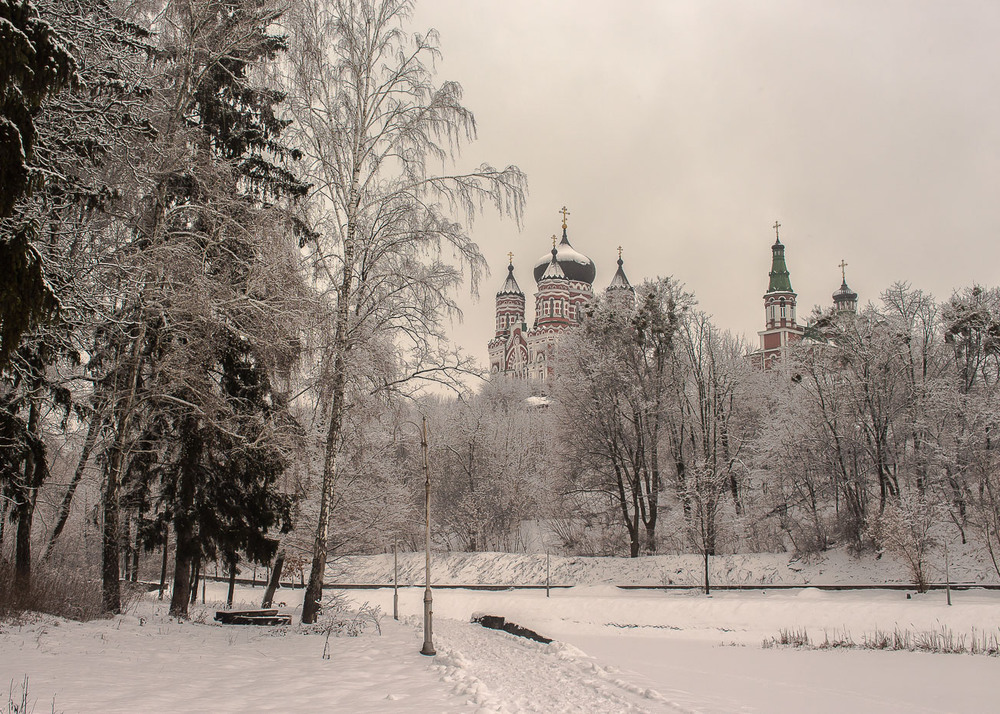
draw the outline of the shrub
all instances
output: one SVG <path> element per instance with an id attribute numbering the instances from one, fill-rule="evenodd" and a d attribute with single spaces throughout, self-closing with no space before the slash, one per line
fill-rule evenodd
<path id="1" fill-rule="evenodd" d="M 44 613 L 81 621 L 102 617 L 100 583 L 96 578 L 81 570 L 37 566 L 33 569 L 30 590 L 19 589 L 15 586 L 11 565 L 3 563 L 0 567 L 0 618 L 9 618 L 28 611 Z"/>

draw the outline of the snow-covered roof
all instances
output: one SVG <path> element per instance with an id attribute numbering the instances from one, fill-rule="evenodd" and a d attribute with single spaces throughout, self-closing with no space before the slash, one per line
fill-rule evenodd
<path id="1" fill-rule="evenodd" d="M 567 276 L 557 258 L 557 252 L 555 248 L 553 248 L 550 255 L 551 255 L 549 262 L 542 274 L 537 280 L 538 281 L 556 278 L 565 279 Z"/>
<path id="2" fill-rule="evenodd" d="M 617 262 L 618 268 L 608 288 L 610 290 L 614 289 L 633 290 L 623 269 L 623 260 L 619 257 Z"/>
<path id="3" fill-rule="evenodd" d="M 508 267 L 508 275 L 504 284 L 501 289 L 497 294 L 499 295 L 506 294 L 523 294 L 516 281 L 513 274 L 514 269 L 512 263 Z"/>
<path id="4" fill-rule="evenodd" d="M 580 281 L 592 284 L 596 275 L 596 267 L 592 260 L 572 247 L 564 229 L 562 239 L 556 247 L 556 258 L 566 278 L 571 280 Z M 542 279 L 547 270 L 547 266 L 551 263 L 551 253 L 546 253 L 536 263 L 533 273 L 536 282 Z"/>

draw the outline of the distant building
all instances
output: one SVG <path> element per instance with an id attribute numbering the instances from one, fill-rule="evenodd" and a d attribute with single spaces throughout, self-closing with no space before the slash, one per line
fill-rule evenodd
<path id="1" fill-rule="evenodd" d="M 538 259 L 532 271 L 536 286 L 532 324 L 528 327 L 526 312 L 526 299 L 514 275 L 513 255 L 509 254 L 508 275 L 496 297 L 496 316 L 495 335 L 488 345 L 491 372 L 546 383 L 553 375 L 560 337 L 569 328 L 579 323 L 588 304 L 592 300 L 596 267 L 593 261 L 570 244 L 567 229 L 567 210 L 563 207 L 562 239 L 552 236 L 552 249 Z M 785 257 L 785 247 L 779 236 L 780 223 L 774 222 L 776 239 L 772 247 L 772 261 L 767 291 L 763 296 L 766 328 L 758 332 L 761 346 L 749 355 L 758 368 L 769 369 L 786 357 L 791 346 L 803 339 L 808 330 L 797 323 L 797 295 L 793 290 Z M 635 292 L 625 273 L 619 246 L 618 268 L 606 290 L 609 299 L 620 302 L 625 310 L 635 306 Z M 857 312 L 858 295 L 847 286 L 845 264 L 842 260 L 842 285 L 832 294 L 835 313 Z"/>
<path id="2" fill-rule="evenodd" d="M 755 364 L 765 369 L 771 368 L 775 360 L 781 360 L 786 356 L 789 346 L 802 339 L 804 330 L 796 322 L 796 303 L 797 295 L 792 289 L 789 272 L 785 260 L 785 246 L 781 243 L 778 233 L 781 224 L 776 222 L 774 226 L 776 234 L 776 240 L 772 247 L 772 263 L 767 291 L 763 297 L 765 312 L 765 329 L 759 332 L 760 340 L 760 349 L 754 353 Z"/>
<path id="3" fill-rule="evenodd" d="M 560 335 L 579 322 L 587 305 L 593 298 L 593 284 L 596 274 L 596 266 L 590 258 L 573 248 L 568 239 L 566 217 L 569 212 L 563 207 L 562 238 L 557 244 L 556 235 L 552 237 L 553 248 L 538 260 L 532 272 L 536 285 L 532 327 L 528 328 L 526 320 L 526 299 L 514 276 L 513 255 L 509 254 L 508 276 L 496 297 L 496 317 L 495 336 L 488 344 L 491 372 L 505 374 L 516 378 L 544 382 L 552 378 Z M 634 291 L 625 274 L 619 247 L 618 269 L 606 291 L 615 299 L 634 305 Z"/>
<path id="4" fill-rule="evenodd" d="M 775 221 L 776 240 L 772 247 L 772 261 L 767 292 L 763 296 L 765 311 L 765 329 L 759 332 L 761 347 L 750 355 L 757 367 L 771 369 L 775 362 L 785 358 L 790 346 L 806 337 L 823 339 L 819 331 L 801 326 L 797 322 L 796 306 L 797 294 L 793 291 L 785 258 L 785 246 L 781 243 L 778 231 L 781 224 Z M 856 313 L 858 295 L 849 288 L 846 281 L 846 262 L 842 261 L 840 265 L 842 272 L 842 286 L 833 293 L 834 313 Z"/>
<path id="5" fill-rule="evenodd" d="M 840 266 L 842 270 L 842 284 L 840 288 L 833 293 L 834 310 L 838 313 L 847 312 L 856 313 L 858 301 L 858 294 L 852 291 L 848 286 L 846 282 L 846 269 L 847 263 L 842 260 Z"/>

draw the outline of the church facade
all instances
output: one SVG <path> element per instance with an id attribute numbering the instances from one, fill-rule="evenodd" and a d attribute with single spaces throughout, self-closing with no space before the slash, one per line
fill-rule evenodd
<path id="1" fill-rule="evenodd" d="M 509 254 L 508 275 L 496 298 L 495 336 L 487 343 L 491 373 L 544 383 L 553 377 L 560 335 L 581 320 L 587 305 L 593 298 L 596 267 L 593 261 L 570 244 L 567 231 L 567 211 L 564 206 L 561 241 L 552 235 L 552 249 L 535 263 L 532 274 L 535 284 L 533 318 L 529 328 L 525 296 L 514 275 L 513 255 Z M 758 368 L 769 369 L 785 358 L 791 346 L 803 339 L 807 331 L 797 321 L 797 295 L 793 289 L 779 232 L 780 224 L 776 220 L 768 287 L 763 297 L 765 315 L 764 329 L 758 332 L 761 346 L 748 356 Z M 625 274 L 619 246 L 618 268 L 605 293 L 624 300 L 625 304 L 634 305 L 635 293 Z M 858 296 L 847 286 L 844 261 L 841 262 L 842 285 L 833 295 L 834 310 L 856 312 Z"/>
<path id="2" fill-rule="evenodd" d="M 532 273 L 536 286 L 531 327 L 527 323 L 526 298 L 514 275 L 513 257 L 509 254 L 508 276 L 496 297 L 496 315 L 495 336 L 488 344 L 491 373 L 502 373 L 516 378 L 544 382 L 552 378 L 559 339 L 562 333 L 581 320 L 586 306 L 593 298 L 596 267 L 593 261 L 570 244 L 567 231 L 567 210 L 563 207 L 562 236 L 558 243 L 556 236 L 552 236 L 553 248 L 537 261 Z M 625 274 L 619 248 L 618 269 L 606 291 L 623 293 L 634 300 L 634 292 Z"/>

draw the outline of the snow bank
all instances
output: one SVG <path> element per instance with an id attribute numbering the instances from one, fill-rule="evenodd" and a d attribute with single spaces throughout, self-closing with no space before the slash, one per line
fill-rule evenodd
<path id="1" fill-rule="evenodd" d="M 800 558 L 786 554 L 744 554 L 713 556 L 710 562 L 710 580 L 715 585 L 746 586 L 795 585 L 908 584 L 911 578 L 905 565 L 886 555 L 878 557 L 870 553 L 857 558 L 845 551 L 839 550 L 812 557 Z M 588 585 L 697 586 L 703 582 L 703 561 L 699 555 L 661 555 L 636 558 L 552 556 L 548 559 L 551 585 Z M 453 585 L 542 586 L 546 583 L 546 555 L 531 554 L 487 553 L 436 553 L 432 554 L 432 583 Z M 372 556 L 342 556 L 329 563 L 327 582 L 346 584 L 391 584 L 393 579 L 393 556 L 388 554 Z M 977 551 L 970 547 L 951 554 L 950 570 L 952 582 L 987 584 L 1000 583 L 995 570 Z M 399 583 L 407 585 L 424 584 L 424 553 L 399 553 Z M 931 579 L 942 583 L 945 579 L 943 559 L 940 564 L 930 563 Z"/>

